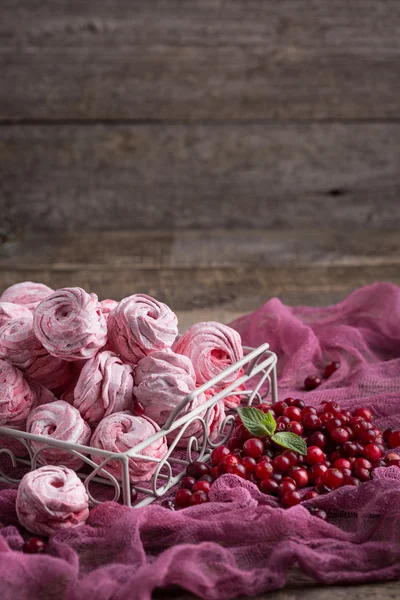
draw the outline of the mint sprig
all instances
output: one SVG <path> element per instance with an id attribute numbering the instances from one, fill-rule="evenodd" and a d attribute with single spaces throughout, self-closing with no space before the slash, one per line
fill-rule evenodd
<path id="1" fill-rule="evenodd" d="M 303 455 L 307 455 L 307 446 L 304 440 L 299 436 L 290 432 L 281 432 L 275 433 L 276 429 L 276 421 L 271 413 L 266 413 L 253 407 L 246 407 L 242 408 L 237 408 L 240 417 L 245 428 L 255 437 L 270 437 L 276 443 L 285 448 L 296 452 Z"/>

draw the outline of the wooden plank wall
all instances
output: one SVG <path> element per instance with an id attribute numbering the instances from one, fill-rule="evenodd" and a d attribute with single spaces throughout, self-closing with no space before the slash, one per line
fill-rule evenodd
<path id="1" fill-rule="evenodd" d="M 400 1 L 392 0 L 150 0 L 2 0 L 0 10 L 0 234 L 3 241 L 34 231 L 57 231 L 170 229 L 312 227 L 368 228 L 397 227 L 400 223 Z"/>

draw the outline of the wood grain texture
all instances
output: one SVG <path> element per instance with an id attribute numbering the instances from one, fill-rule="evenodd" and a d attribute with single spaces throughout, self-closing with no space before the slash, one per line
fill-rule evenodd
<path id="1" fill-rule="evenodd" d="M 329 0 L 282 0 L 278 2 L 254 0 L 156 0 L 149 2 L 138 0 L 100 0 L 84 2 L 77 0 L 3 0 L 0 27 L 0 68 L 2 75 L 0 90 L 0 118 L 4 120 L 37 119 L 145 119 L 164 120 L 235 119 L 375 119 L 400 117 L 400 87 L 398 74 L 400 61 L 400 6 L 398 0 Z"/>
<path id="2" fill-rule="evenodd" d="M 104 229 L 252 227 L 256 228 L 325 226 L 340 227 L 396 227 L 400 222 L 400 123 L 371 123 L 355 124 L 320 123 L 316 124 L 208 125 L 15 125 L 0 127 L 0 195 L 4 215 L 18 230 L 71 230 Z"/>
<path id="3" fill-rule="evenodd" d="M 266 232 L 236 231 L 232 232 L 210 231 L 203 237 L 199 232 L 150 233 L 112 232 L 56 235 L 52 234 L 30 235 L 23 239 L 3 244 L 0 254 L 0 290 L 22 280 L 42 281 L 52 287 L 79 286 L 97 293 L 101 299 L 108 297 L 119 299 L 138 291 L 150 294 L 168 303 L 182 316 L 185 326 L 191 321 L 190 313 L 195 314 L 195 320 L 204 320 L 212 310 L 219 320 L 228 321 L 238 315 L 256 308 L 273 296 L 279 296 L 285 303 L 322 305 L 339 301 L 357 287 L 383 280 L 400 284 L 400 250 L 397 231 L 345 232 L 326 229 L 312 234 L 302 230 Z"/>

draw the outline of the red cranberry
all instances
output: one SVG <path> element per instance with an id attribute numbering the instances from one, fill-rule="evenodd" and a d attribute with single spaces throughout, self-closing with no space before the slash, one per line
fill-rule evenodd
<path id="1" fill-rule="evenodd" d="M 334 416 L 339 414 L 341 413 L 341 409 L 339 404 L 333 401 L 332 401 L 325 403 L 324 411 L 332 413 Z"/>
<path id="2" fill-rule="evenodd" d="M 207 503 L 209 500 L 207 494 L 202 491 L 197 491 L 192 494 L 189 504 L 192 506 L 193 505 L 198 505 L 203 503 Z"/>
<path id="3" fill-rule="evenodd" d="M 250 438 L 244 443 L 243 447 L 243 451 L 245 455 L 251 457 L 255 459 L 260 457 L 263 453 L 264 449 L 264 443 L 260 439 L 256 438 Z"/>
<path id="4" fill-rule="evenodd" d="M 325 366 L 324 372 L 324 376 L 325 378 L 329 378 L 332 374 L 338 370 L 340 366 L 340 364 L 338 361 L 334 361 L 329 363 Z"/>
<path id="5" fill-rule="evenodd" d="M 274 410 L 277 416 L 282 416 L 286 408 L 288 408 L 289 405 L 284 401 L 278 401 L 272 406 L 274 406 Z"/>
<path id="6" fill-rule="evenodd" d="M 307 450 L 306 462 L 310 465 L 321 463 L 324 459 L 324 454 L 322 450 L 322 449 L 317 446 L 310 446 Z"/>
<path id="7" fill-rule="evenodd" d="M 192 477 L 189 477 L 187 476 L 183 478 L 180 483 L 180 488 L 189 489 L 187 490 L 192 490 L 193 486 L 195 485 L 196 481 L 197 480 Z"/>
<path id="8" fill-rule="evenodd" d="M 287 406 L 292 406 L 294 401 L 294 398 L 290 397 L 288 397 L 284 399 L 284 403 L 285 402 L 289 405 Z"/>
<path id="9" fill-rule="evenodd" d="M 373 462 L 374 462 L 378 461 L 381 457 L 382 456 L 382 452 L 378 445 L 371 443 L 367 445 L 366 445 L 364 449 L 364 456 L 369 460 Z"/>
<path id="10" fill-rule="evenodd" d="M 388 444 L 390 448 L 396 448 L 400 446 L 400 431 L 392 431 L 389 436 L 388 440 Z"/>
<path id="11" fill-rule="evenodd" d="M 273 479 L 278 483 L 282 483 L 281 482 L 283 478 L 283 475 L 280 473 L 276 473 L 278 472 L 274 473 L 273 473 L 271 477 Z"/>
<path id="12" fill-rule="evenodd" d="M 306 470 L 300 467 L 293 467 L 288 471 L 288 476 L 292 478 L 296 483 L 298 488 L 300 488 L 305 487 L 308 483 L 308 474 Z"/>
<path id="13" fill-rule="evenodd" d="M 175 503 L 177 507 L 182 508 L 189 506 L 192 495 L 192 491 L 185 489 L 178 489 L 175 496 Z"/>
<path id="14" fill-rule="evenodd" d="M 248 474 L 254 472 L 257 464 L 255 459 L 249 456 L 245 456 L 241 461 L 241 463 L 245 468 Z"/>
<path id="15" fill-rule="evenodd" d="M 344 480 L 344 475 L 339 469 L 331 468 L 326 471 L 322 477 L 322 483 L 326 485 L 331 489 L 335 489 L 341 486 Z"/>
<path id="16" fill-rule="evenodd" d="M 175 509 L 175 505 L 174 501 L 169 499 L 166 499 L 161 502 L 161 506 L 169 510 L 174 511 Z"/>
<path id="17" fill-rule="evenodd" d="M 207 474 L 200 477 L 199 481 L 205 481 L 211 484 L 213 483 L 214 479 L 212 475 L 207 475 Z"/>
<path id="18" fill-rule="evenodd" d="M 295 481 L 295 480 L 288 476 L 284 476 L 281 483 L 285 482 L 289 482 L 293 484 L 297 489 L 297 485 Z"/>
<path id="19" fill-rule="evenodd" d="M 364 482 L 369 480 L 370 478 L 370 472 L 369 470 L 364 468 L 358 467 L 353 470 L 353 476 L 359 479 L 360 481 Z"/>
<path id="20" fill-rule="evenodd" d="M 393 466 L 400 467 L 400 460 L 391 460 L 386 463 L 386 466 Z"/>
<path id="21" fill-rule="evenodd" d="M 355 439 L 355 435 L 353 431 L 350 426 L 344 426 L 344 429 L 348 432 L 349 436 L 349 441 L 353 441 Z"/>
<path id="22" fill-rule="evenodd" d="M 45 553 L 46 549 L 46 544 L 42 539 L 37 537 L 33 537 L 25 542 L 23 546 L 23 552 L 29 554 L 40 554 Z"/>
<path id="23" fill-rule="evenodd" d="M 263 480 L 269 477 L 273 474 L 273 467 L 271 463 L 266 461 L 262 461 L 257 464 L 255 468 L 255 474 L 259 479 Z"/>
<path id="24" fill-rule="evenodd" d="M 301 498 L 300 494 L 296 491 L 287 491 L 281 498 L 281 503 L 285 508 L 289 508 L 294 506 L 300 503 L 301 502 Z"/>
<path id="25" fill-rule="evenodd" d="M 311 431 L 313 431 L 317 429 L 321 425 L 319 417 L 315 414 L 311 413 L 307 413 L 304 415 L 302 415 L 302 423 L 305 429 Z"/>
<path id="26" fill-rule="evenodd" d="M 317 411 L 315 407 L 311 406 L 306 406 L 302 409 L 301 414 L 302 412 L 302 417 L 306 414 L 312 413 L 313 414 L 317 414 Z"/>
<path id="27" fill-rule="evenodd" d="M 349 435 L 345 428 L 341 428 L 343 427 L 338 427 L 331 432 L 331 440 L 335 443 L 339 445 L 342 445 L 349 440 Z"/>
<path id="28" fill-rule="evenodd" d="M 290 464 L 291 467 L 296 465 L 298 462 L 298 455 L 293 451 L 289 450 L 285 450 L 283 453 L 283 457 L 284 456 L 289 460 Z"/>
<path id="29" fill-rule="evenodd" d="M 385 429 L 383 433 L 383 437 L 384 441 L 388 441 L 389 437 L 392 432 L 392 430 L 390 429 Z"/>
<path id="30" fill-rule="evenodd" d="M 247 473 L 245 468 L 241 463 L 234 465 L 229 465 L 226 470 L 226 473 L 229 474 L 236 475 L 242 478 L 246 478 Z"/>
<path id="31" fill-rule="evenodd" d="M 215 466 L 210 469 L 210 473 L 212 477 L 214 480 L 218 478 L 219 476 L 219 471 L 218 466 Z M 202 480 L 203 476 L 199 479 Z"/>
<path id="32" fill-rule="evenodd" d="M 308 473 L 309 479 L 312 484 L 315 484 L 318 478 L 320 477 L 327 471 L 328 467 L 322 464 L 315 464 L 309 469 Z"/>
<path id="33" fill-rule="evenodd" d="M 247 440 L 251 437 L 251 435 L 244 425 L 240 424 L 235 430 L 234 435 L 235 438 L 239 441 L 243 442 Z"/>
<path id="34" fill-rule="evenodd" d="M 365 458 L 357 458 L 354 462 L 352 468 L 353 466 L 353 470 L 356 469 L 361 468 L 369 470 L 373 469 L 372 468 L 372 466 L 370 462 Z"/>
<path id="35" fill-rule="evenodd" d="M 207 494 L 208 494 L 209 491 L 211 487 L 211 485 L 209 482 L 205 481 L 197 481 L 199 482 L 195 483 L 192 489 L 192 492 L 202 491 L 203 492 Z"/>
<path id="36" fill-rule="evenodd" d="M 345 478 L 348 477 L 352 476 L 352 471 L 351 469 L 343 468 L 341 469 L 340 469 L 343 474 Z"/>
<path id="37" fill-rule="evenodd" d="M 145 408 L 143 404 L 137 400 L 136 399 L 133 403 L 132 413 L 136 416 L 143 416 L 145 412 Z"/>
<path id="38" fill-rule="evenodd" d="M 268 403 L 261 403 L 256 407 L 257 409 L 263 411 L 261 412 L 268 413 L 272 408 L 272 404 Z"/>
<path id="39" fill-rule="evenodd" d="M 307 444 L 310 446 L 316 446 L 322 449 L 324 449 L 326 445 L 327 440 L 325 435 L 321 432 L 320 431 L 316 431 L 309 436 L 307 440 Z"/>
<path id="40" fill-rule="evenodd" d="M 273 459 L 272 464 L 274 471 L 275 472 L 279 473 L 283 473 L 287 471 L 291 466 L 290 461 L 287 457 L 282 455 L 277 456 Z"/>
<path id="41" fill-rule="evenodd" d="M 281 481 L 283 482 L 279 485 L 279 489 L 278 492 L 279 496 L 283 496 L 285 493 L 296 490 L 296 484 L 288 481 Z"/>
<path id="42" fill-rule="evenodd" d="M 350 418 L 349 423 L 350 427 L 354 428 L 355 425 L 360 422 L 364 420 L 362 417 L 354 417 L 354 416 Z"/>
<path id="43" fill-rule="evenodd" d="M 325 521 L 329 520 L 328 519 L 327 513 L 324 510 L 316 508 L 311 511 L 310 511 L 312 515 Z"/>
<path id="44" fill-rule="evenodd" d="M 339 418 L 335 417 L 334 417 L 327 422 L 325 426 L 327 431 L 330 433 L 332 433 L 335 429 L 340 428 L 341 428 L 342 423 Z"/>
<path id="45" fill-rule="evenodd" d="M 188 465 L 186 469 L 186 474 L 190 477 L 194 477 L 195 479 L 199 479 L 202 475 L 209 474 L 210 471 L 209 466 L 204 463 L 197 461 Z"/>
<path id="46" fill-rule="evenodd" d="M 339 458 L 334 462 L 333 467 L 338 469 L 340 470 L 347 469 L 351 469 L 352 467 L 351 462 L 348 460 L 344 458 Z"/>
<path id="47" fill-rule="evenodd" d="M 303 500 L 309 500 L 314 499 L 314 498 L 319 496 L 319 494 L 314 490 L 310 490 L 304 495 Z"/>
<path id="48" fill-rule="evenodd" d="M 353 457 L 357 455 L 358 451 L 358 449 L 355 443 L 353 442 L 348 441 L 343 445 L 342 450 L 344 456 L 349 457 Z"/>
<path id="49" fill-rule="evenodd" d="M 357 437 L 358 438 L 361 433 L 362 432 L 369 429 L 370 428 L 370 424 L 366 421 L 364 420 L 360 420 L 352 427 L 354 432 Z"/>
<path id="50" fill-rule="evenodd" d="M 369 422 L 371 422 L 373 418 L 372 412 L 367 408 L 363 407 L 356 409 L 353 413 L 355 417 L 360 417 L 365 420 Z"/>
<path id="51" fill-rule="evenodd" d="M 239 459 L 236 456 L 230 455 L 221 460 L 221 461 L 218 466 L 218 468 L 219 474 L 223 474 L 226 473 L 228 468 L 239 463 Z"/>
<path id="52" fill-rule="evenodd" d="M 260 491 L 261 491 L 266 494 L 276 495 L 278 492 L 279 488 L 279 484 L 275 480 L 268 478 L 266 478 L 261 481 L 259 485 Z"/>
<path id="53" fill-rule="evenodd" d="M 337 450 L 330 454 L 330 459 L 332 463 L 333 463 L 340 458 L 341 458 L 341 453 Z"/>
<path id="54" fill-rule="evenodd" d="M 335 418 L 333 414 L 334 413 L 326 412 L 322 412 L 322 413 L 320 416 L 320 420 L 322 425 L 326 425 L 326 423 Z"/>
<path id="55" fill-rule="evenodd" d="M 377 437 L 376 431 L 372 429 L 370 430 L 361 431 L 358 435 L 358 440 L 363 444 L 368 444 L 376 441 Z"/>
<path id="56" fill-rule="evenodd" d="M 292 421 L 287 425 L 286 430 L 287 431 L 293 433 L 300 436 L 303 434 L 303 428 L 302 424 L 296 421 Z"/>
<path id="57" fill-rule="evenodd" d="M 343 485 L 359 486 L 361 483 L 361 481 L 355 477 L 351 476 L 347 476 L 349 477 L 345 477 L 345 479 Z"/>
<path id="58" fill-rule="evenodd" d="M 284 416 L 289 418 L 289 421 L 296 421 L 300 422 L 302 417 L 301 410 L 298 408 L 294 406 L 289 406 L 284 412 Z"/>
<path id="59" fill-rule="evenodd" d="M 299 399 L 294 399 L 291 405 L 296 407 L 300 409 L 301 411 L 305 406 L 305 404 L 303 400 Z"/>
<path id="60" fill-rule="evenodd" d="M 321 385 L 321 380 L 318 376 L 314 375 L 312 375 L 305 378 L 304 382 L 304 386 L 307 391 L 311 391 L 315 389 Z"/>
<path id="61" fill-rule="evenodd" d="M 285 426 L 285 427 L 290 423 L 290 419 L 286 416 L 281 416 L 276 420 L 277 424 L 284 424 Z"/>

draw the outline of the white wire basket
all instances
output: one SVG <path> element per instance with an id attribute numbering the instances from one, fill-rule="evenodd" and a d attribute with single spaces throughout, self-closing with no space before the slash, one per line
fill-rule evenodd
<path id="1" fill-rule="evenodd" d="M 236 411 L 230 411 L 225 418 L 217 435 L 211 436 L 209 424 L 213 409 L 217 403 L 227 397 L 240 396 L 242 406 L 256 405 L 268 398 L 271 403 L 277 402 L 277 356 L 269 348 L 268 342 L 255 349 L 245 347 L 243 358 L 186 396 L 177 406 L 160 431 L 123 453 L 109 452 L 88 446 L 59 441 L 45 436 L 32 434 L 6 427 L 0 427 L 0 438 L 9 438 L 22 444 L 26 450 L 26 457 L 20 458 L 9 448 L 3 446 L 0 439 L 0 482 L 18 484 L 24 473 L 40 467 L 40 455 L 45 449 L 56 448 L 68 452 L 82 460 L 85 466 L 77 473 L 83 482 L 92 506 L 108 500 L 120 501 L 127 506 L 139 507 L 147 505 L 167 494 L 185 476 L 186 468 L 193 460 L 207 462 L 214 448 L 227 442 L 235 427 Z M 129 474 L 129 458 L 137 458 L 154 463 L 155 469 L 150 481 L 142 485 L 132 485 Z M 187 407 L 199 395 L 212 389 L 218 388 L 218 383 L 235 372 L 238 378 L 231 384 L 215 394 L 206 402 L 187 412 Z M 167 435 L 170 442 L 167 453 L 161 458 L 149 457 L 140 453 L 147 447 L 163 437 Z M 178 446 L 187 429 L 196 422 L 201 433 L 189 437 L 185 449 Z M 109 461 L 119 461 L 121 477 L 117 478 L 106 468 Z M 91 457 L 93 453 L 104 458 L 100 464 L 93 461 Z M 114 494 L 103 494 L 104 486 L 113 489 Z M 32 442 L 41 442 L 41 447 L 35 450 L 32 446 Z M 6 455 L 11 469 L 5 467 Z M 97 491 L 97 498 L 94 494 L 94 487 Z"/>

